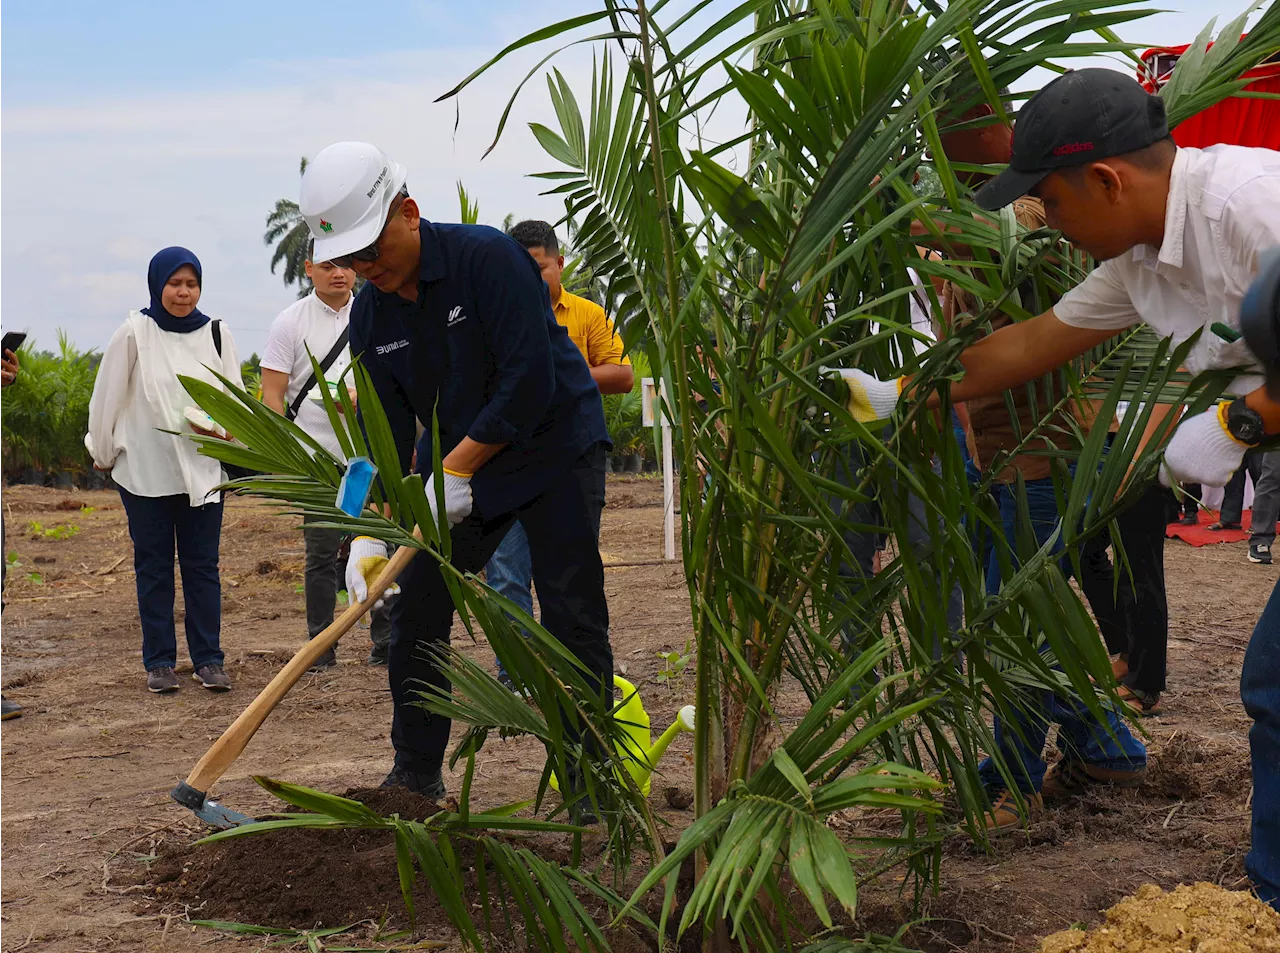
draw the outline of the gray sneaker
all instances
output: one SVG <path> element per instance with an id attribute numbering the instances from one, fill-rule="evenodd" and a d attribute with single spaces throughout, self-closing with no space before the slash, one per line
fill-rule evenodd
<path id="1" fill-rule="evenodd" d="M 171 693 L 179 690 L 180 682 L 173 667 L 160 667 L 147 671 L 147 689 L 153 693 Z"/>
<path id="2" fill-rule="evenodd" d="M 1253 563 L 1268 565 L 1272 563 L 1272 557 L 1271 548 L 1268 544 L 1262 543 L 1251 543 L 1249 548 L 1248 557 L 1249 561 Z"/>
<path id="3" fill-rule="evenodd" d="M 220 663 L 208 663 L 194 670 L 191 678 L 205 688 L 214 691 L 228 691 L 232 686 L 231 680 Z"/>

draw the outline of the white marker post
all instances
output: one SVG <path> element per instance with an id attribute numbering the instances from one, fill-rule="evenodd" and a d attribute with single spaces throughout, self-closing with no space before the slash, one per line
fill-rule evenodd
<path id="1" fill-rule="evenodd" d="M 661 426 L 662 444 L 660 453 L 663 476 L 664 508 L 664 559 L 675 561 L 674 474 L 673 459 L 673 444 L 670 419 L 665 410 L 665 388 L 656 386 L 654 378 L 642 378 L 642 425 L 651 428 L 657 419 Z"/>

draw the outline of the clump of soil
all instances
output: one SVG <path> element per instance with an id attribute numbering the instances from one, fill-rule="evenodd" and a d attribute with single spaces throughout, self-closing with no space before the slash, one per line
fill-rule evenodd
<path id="1" fill-rule="evenodd" d="M 396 864 L 394 836 L 387 830 L 322 830 L 288 829 L 198 846 L 180 845 L 162 853 L 146 878 L 157 901 L 186 903 L 198 917 L 304 929 L 344 925 L 360 920 L 385 918 L 404 926 L 410 921 L 401 895 Z M 350 789 L 343 796 L 358 800 L 385 817 L 395 814 L 406 820 L 424 820 L 441 810 L 435 802 L 405 788 Z M 434 898 L 420 881 L 415 891 L 415 910 L 421 923 L 434 923 L 439 910 Z"/>
<path id="2" fill-rule="evenodd" d="M 1039 953 L 1280 953 L 1280 915 L 1248 893 L 1229 891 L 1207 882 L 1179 886 L 1167 893 L 1154 884 L 1143 885 L 1135 894 L 1107 910 L 1105 923 L 1090 931 L 1066 930 L 1043 939 Z"/>
<path id="3" fill-rule="evenodd" d="M 1233 793 L 1248 785 L 1250 763 L 1239 751 L 1187 733 L 1177 732 L 1150 753 L 1148 772 L 1142 789 L 1145 796 L 1158 796 L 1176 800 L 1192 800 L 1216 793 Z"/>

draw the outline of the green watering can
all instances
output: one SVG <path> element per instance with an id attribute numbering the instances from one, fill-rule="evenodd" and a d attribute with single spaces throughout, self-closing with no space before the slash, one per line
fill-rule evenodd
<path id="1" fill-rule="evenodd" d="M 679 711 L 676 719 L 659 737 L 656 742 L 651 742 L 650 718 L 635 687 L 623 677 L 614 675 L 614 686 L 623 694 L 623 700 L 615 710 L 613 717 L 620 722 L 627 739 L 619 745 L 626 769 L 645 796 L 649 796 L 651 774 L 670 743 L 682 732 L 693 732 L 695 725 L 695 705 L 686 705 Z M 553 772 L 549 783 L 554 790 L 559 791 L 558 780 Z"/>

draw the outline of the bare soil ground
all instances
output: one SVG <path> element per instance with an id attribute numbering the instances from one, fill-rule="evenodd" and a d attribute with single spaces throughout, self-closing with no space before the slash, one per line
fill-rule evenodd
<path id="1" fill-rule="evenodd" d="M 253 949 L 263 940 L 230 937 L 191 927 L 185 920 L 259 910 L 303 927 L 328 918 L 398 916 L 393 859 L 380 880 L 385 845 L 353 844 L 327 864 L 324 849 L 271 858 L 287 881 L 254 882 L 255 856 L 217 857 L 188 846 L 202 832 L 193 815 L 171 803 L 167 793 L 306 637 L 301 584 L 302 540 L 292 521 L 253 501 L 229 501 L 223 533 L 223 646 L 236 689 L 225 695 L 207 693 L 188 680 L 175 696 L 149 696 L 144 687 L 129 538 L 118 496 L 13 486 L 2 495 L 12 562 L 3 622 L 4 694 L 26 706 L 23 718 L 5 723 L 0 741 L 2 872 L 1 942 L 5 951 Z M 1097 924 L 1103 911 L 1141 885 L 1209 881 L 1234 889 L 1244 886 L 1242 862 L 1248 839 L 1248 721 L 1239 702 L 1238 681 L 1243 648 L 1279 570 L 1246 563 L 1244 543 L 1195 549 L 1170 541 L 1167 552 L 1171 625 L 1170 689 L 1161 718 L 1148 720 L 1154 764 L 1148 785 L 1132 796 L 1100 795 L 1044 815 L 1027 834 L 1010 835 L 988 856 L 958 838 L 947 843 L 941 888 L 906 941 L 929 951 L 1014 951 L 1034 948 L 1038 938 L 1078 922 Z M 215 792 L 230 806 L 251 814 L 279 807 L 250 777 L 258 773 L 339 792 L 375 787 L 388 770 L 390 702 L 384 669 L 366 667 L 367 630 L 355 629 L 339 644 L 339 668 L 303 679 L 277 710 Z M 688 594 L 678 566 L 641 564 L 606 570 L 614 649 L 621 672 L 638 685 L 658 730 L 674 718 L 692 686 L 659 684 L 660 651 L 682 649 L 689 632 Z M 611 477 L 602 537 L 606 563 L 656 560 L 661 554 L 661 485 L 655 480 Z M 472 787 L 475 801 L 487 807 L 533 796 L 541 770 L 541 755 L 529 743 L 489 741 Z M 891 934 L 910 912 L 891 881 L 862 891 L 861 926 Z M 691 742 L 686 734 L 674 744 L 653 787 L 687 793 L 691 782 Z M 692 817 L 654 793 L 662 815 L 678 832 Z M 492 659 L 488 647 L 456 630 L 454 639 L 477 658 Z M 319 907 L 281 895 L 295 890 L 335 900 Z M 782 700 L 783 719 L 802 711 L 803 697 Z M 424 917 L 427 937 L 451 939 Z"/>

